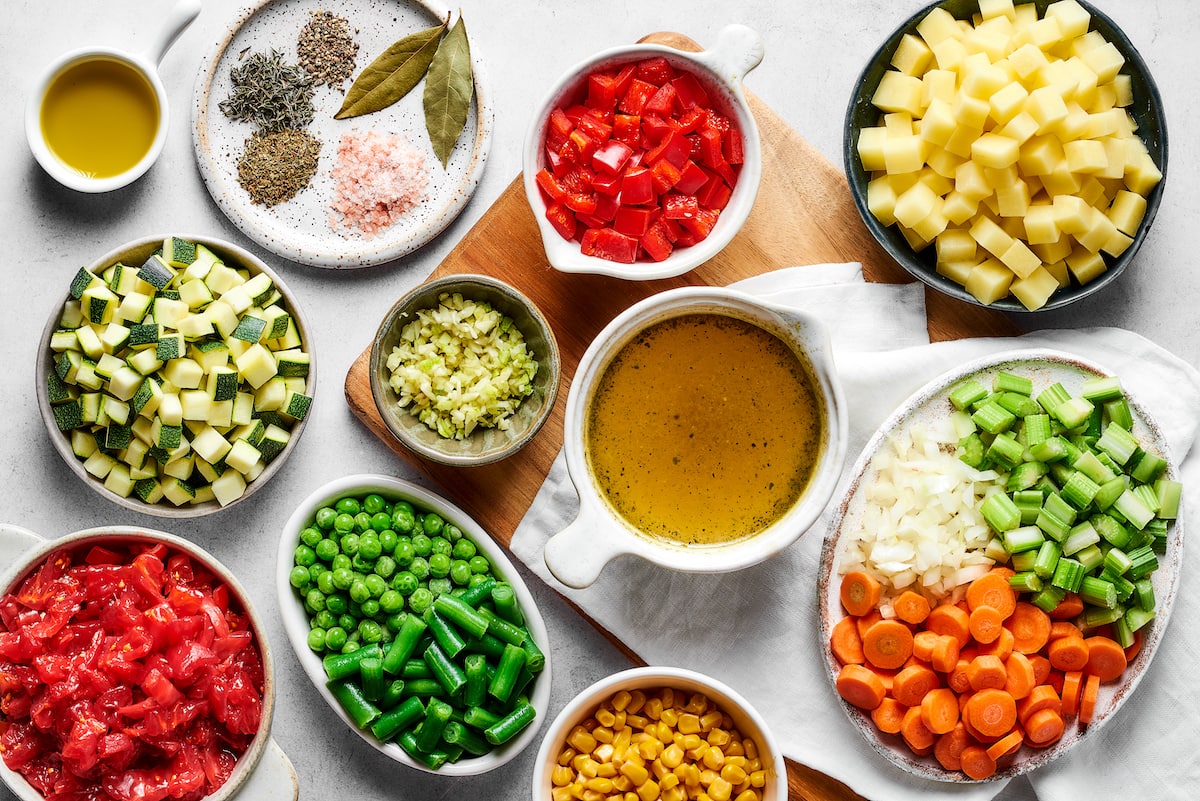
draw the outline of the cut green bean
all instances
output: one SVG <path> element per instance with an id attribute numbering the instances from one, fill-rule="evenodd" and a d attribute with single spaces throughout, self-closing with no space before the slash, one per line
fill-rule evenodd
<path id="1" fill-rule="evenodd" d="M 432 770 L 438 770 L 449 761 L 449 755 L 444 752 L 430 752 L 419 747 L 416 736 L 412 730 L 408 730 L 402 733 L 397 741 L 403 750 L 415 760 Z"/>
<path id="2" fill-rule="evenodd" d="M 483 637 L 475 639 L 468 639 L 466 645 L 465 652 L 470 653 L 479 653 L 497 660 L 504 651 L 505 643 L 491 634 L 485 634 Z"/>
<path id="3" fill-rule="evenodd" d="M 458 596 L 461 600 L 473 607 L 477 607 L 486 600 L 490 599 L 492 590 L 497 583 L 495 579 L 489 576 L 483 581 L 469 587 Z"/>
<path id="4" fill-rule="evenodd" d="M 382 654 L 382 648 L 377 644 L 373 643 L 361 647 L 349 653 L 331 653 L 322 658 L 322 662 L 327 678 L 331 681 L 338 681 L 359 674 L 361 660 L 369 658 L 379 658 Z"/>
<path id="5" fill-rule="evenodd" d="M 522 646 L 526 653 L 526 667 L 534 674 L 540 673 L 544 668 L 546 659 L 544 654 L 535 641 L 531 633 L 523 641 Z"/>
<path id="6" fill-rule="evenodd" d="M 514 708 L 508 714 L 484 731 L 486 740 L 493 745 L 500 745 L 512 739 L 535 719 L 536 711 L 526 699 L 520 698 Z"/>
<path id="7" fill-rule="evenodd" d="M 360 660 L 359 665 L 363 694 L 366 699 L 372 702 L 378 702 L 382 697 L 385 691 L 384 674 L 382 664 L 382 658 L 378 656 L 372 656 Z"/>
<path id="8" fill-rule="evenodd" d="M 477 611 L 488 620 L 488 634 L 492 635 L 504 642 L 520 647 L 527 635 L 526 630 L 505 620 L 486 607 L 482 607 Z"/>
<path id="9" fill-rule="evenodd" d="M 427 704 L 424 717 L 415 733 L 415 744 L 418 750 L 427 754 L 433 751 L 439 743 L 446 724 L 450 721 L 453 710 L 449 703 L 433 698 Z"/>
<path id="10" fill-rule="evenodd" d="M 491 744 L 463 724 L 452 720 L 447 723 L 442 735 L 443 739 L 448 743 L 462 747 L 464 751 L 473 755 L 481 755 L 487 753 L 491 750 Z"/>
<path id="11" fill-rule="evenodd" d="M 395 707 L 408 697 L 405 687 L 405 683 L 403 679 L 392 679 L 387 685 L 382 696 L 376 704 L 382 710 L 389 710 Z"/>
<path id="12" fill-rule="evenodd" d="M 477 638 L 486 633 L 488 629 L 488 620 L 471 605 L 457 597 L 443 594 L 434 600 L 433 609 L 442 617 L 460 629 L 464 635 Z"/>
<path id="13" fill-rule="evenodd" d="M 382 714 L 378 720 L 372 725 L 371 730 L 375 737 L 385 742 L 391 740 L 395 734 L 423 717 L 425 712 L 425 707 L 417 696 L 410 696 L 397 707 Z"/>
<path id="14" fill-rule="evenodd" d="M 487 670 L 486 657 L 481 654 L 469 654 L 464 659 L 464 671 L 466 678 L 466 684 L 463 697 L 463 703 L 468 707 L 482 705 L 487 699 L 487 687 L 489 682 Z"/>
<path id="15" fill-rule="evenodd" d="M 525 665 L 526 657 L 524 649 L 519 645 L 507 643 L 498 663 L 495 674 L 488 688 L 488 693 L 501 702 L 507 702 L 511 696 L 518 679 L 520 671 Z"/>
<path id="16" fill-rule="evenodd" d="M 405 680 L 434 677 L 431 669 L 422 657 L 410 659 L 406 662 L 401 670 L 400 675 Z M 424 647 L 428 647 L 428 642 L 426 642 Z M 422 654 L 425 648 L 421 648 Z"/>
<path id="17" fill-rule="evenodd" d="M 431 607 L 425 611 L 423 616 L 435 641 L 448 656 L 455 657 L 464 649 L 466 642 L 461 633 L 451 625 L 449 621 L 438 613 L 435 608 Z"/>
<path id="18" fill-rule="evenodd" d="M 503 716 L 480 706 L 474 706 L 467 709 L 463 714 L 465 724 L 481 731 L 499 722 Z"/>
<path id="19" fill-rule="evenodd" d="M 377 719 L 381 714 L 380 710 L 366 698 L 360 685 L 356 681 L 343 679 L 327 682 L 327 687 L 354 724 L 361 729 L 365 728 Z"/>
<path id="20" fill-rule="evenodd" d="M 423 697 L 440 697 L 446 695 L 446 691 L 442 684 L 435 678 L 418 678 L 416 679 L 406 680 L 406 684 L 407 692 L 414 696 Z"/>
<path id="21" fill-rule="evenodd" d="M 419 615 L 409 614 L 405 618 L 399 630 L 390 645 L 384 659 L 383 666 L 385 671 L 393 675 L 398 674 L 406 663 L 416 651 L 422 636 L 427 629 L 427 625 Z"/>
<path id="22" fill-rule="evenodd" d="M 497 614 L 514 625 L 523 626 L 525 621 L 514 590 L 511 585 L 504 583 L 498 583 L 492 590 L 491 597 Z"/>
<path id="23" fill-rule="evenodd" d="M 430 668 L 435 678 L 445 689 L 448 695 L 452 696 L 459 692 L 465 685 L 467 681 L 465 673 L 443 650 L 437 642 L 433 642 L 424 651 L 423 658 Z"/>

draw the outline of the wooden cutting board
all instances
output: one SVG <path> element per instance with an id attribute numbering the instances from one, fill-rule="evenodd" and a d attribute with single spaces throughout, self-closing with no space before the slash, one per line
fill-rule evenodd
<path id="1" fill-rule="evenodd" d="M 392 437 L 379 416 L 371 396 L 368 370 L 370 343 L 348 372 L 344 394 L 353 413 L 392 450 L 419 469 L 507 548 L 562 446 L 565 399 L 576 367 L 592 338 L 618 313 L 651 294 L 683 285 L 725 285 L 782 267 L 833 262 L 860 262 L 867 281 L 901 284 L 912 280 L 875 242 L 857 214 L 844 174 L 759 99 L 746 93 L 760 129 L 764 167 L 760 191 L 746 226 L 718 256 L 683 277 L 633 283 L 609 277 L 563 274 L 549 267 L 519 175 L 430 276 L 460 273 L 489 274 L 516 286 L 538 306 L 553 327 L 560 350 L 563 374 L 555 410 L 539 434 L 519 454 L 493 465 L 474 468 L 455 468 L 432 463 L 411 453 Z M 1016 325 L 1003 315 L 926 290 L 929 336 L 935 341 L 977 336 L 999 336 L 1020 333 Z M 788 761 L 790 799 L 859 799 L 843 784 L 805 766 Z M 682 34 L 663 32 L 642 39 L 693 51 L 701 48 Z M 637 663 L 643 661 L 613 634 L 589 620 Z"/>

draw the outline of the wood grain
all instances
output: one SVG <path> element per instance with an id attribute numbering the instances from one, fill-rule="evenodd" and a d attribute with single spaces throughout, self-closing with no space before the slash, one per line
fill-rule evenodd
<path id="1" fill-rule="evenodd" d="M 346 375 L 345 396 L 352 412 L 385 444 L 428 477 L 507 548 L 562 446 L 565 400 L 578 362 L 593 337 L 618 313 L 651 294 L 683 285 L 725 285 L 785 266 L 860 261 L 867 281 L 901 284 L 912 280 L 876 243 L 857 214 L 844 174 L 756 96 L 747 94 L 762 136 L 764 171 L 758 198 L 745 227 L 720 254 L 687 275 L 667 280 L 632 282 L 600 276 L 570 275 L 553 270 L 545 258 L 535 220 L 525 198 L 519 175 L 430 276 L 460 273 L 486 273 L 513 284 L 538 305 L 556 333 L 562 361 L 563 375 L 555 410 L 542 430 L 521 452 L 501 462 L 477 468 L 454 468 L 433 463 L 414 455 L 391 436 L 379 416 L 371 396 L 368 369 L 370 342 Z M 977 336 L 1000 336 L 1018 333 L 1017 325 L 1000 313 L 970 305 L 926 289 L 929 336 L 935 341 Z M 788 761 L 790 798 L 815 801 L 859 799 L 847 786 L 808 767 Z M 687 50 L 699 50 L 695 42 L 677 33 L 661 32 L 643 38 Z M 639 656 L 576 608 L 634 661 L 642 663 Z"/>

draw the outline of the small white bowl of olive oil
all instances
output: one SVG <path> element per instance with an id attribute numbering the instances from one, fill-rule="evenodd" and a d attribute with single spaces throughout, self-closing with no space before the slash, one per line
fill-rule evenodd
<path id="1" fill-rule="evenodd" d="M 59 183 L 80 192 L 97 193 L 111 191 L 129 185 L 149 169 L 164 148 L 169 117 L 166 91 L 157 73 L 157 66 L 172 44 L 201 11 L 201 0 L 180 0 L 170 12 L 163 30 L 147 53 L 133 53 L 110 47 L 98 46 L 74 50 L 61 55 L 50 64 L 35 83 L 26 109 L 25 128 L 31 151 L 42 168 Z"/>

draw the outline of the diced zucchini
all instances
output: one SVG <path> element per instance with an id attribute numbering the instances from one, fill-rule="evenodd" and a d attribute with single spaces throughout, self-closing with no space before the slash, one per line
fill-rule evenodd
<path id="1" fill-rule="evenodd" d="M 219 297 L 235 287 L 244 283 L 245 279 L 235 270 L 223 264 L 214 264 L 204 279 L 214 294 Z"/>
<path id="2" fill-rule="evenodd" d="M 89 474 L 98 479 L 104 479 L 117 463 L 116 459 L 101 450 L 97 450 L 86 459 L 83 464 L 84 468 Z"/>
<path id="3" fill-rule="evenodd" d="M 203 244 L 197 243 L 195 247 L 195 258 L 187 267 L 184 272 L 183 277 L 187 279 L 203 279 L 207 276 L 214 265 L 221 263 L 220 258 Z"/>
<path id="4" fill-rule="evenodd" d="M 183 418 L 186 421 L 203 421 L 207 422 L 211 411 L 212 400 L 208 392 L 203 389 L 192 389 L 179 392 Z"/>
<path id="5" fill-rule="evenodd" d="M 62 432 L 82 427 L 85 423 L 82 413 L 81 403 L 77 400 L 70 400 L 53 406 L 53 414 L 57 426 Z"/>
<path id="6" fill-rule="evenodd" d="M 181 301 L 187 304 L 189 308 L 195 311 L 206 306 L 214 300 L 214 296 L 206 283 L 197 279 L 191 279 L 182 281 L 179 288 Z"/>
<path id="7" fill-rule="evenodd" d="M 81 459 L 86 459 L 97 450 L 99 446 L 94 435 L 90 431 L 83 429 L 77 428 L 71 431 L 71 445 L 73 454 Z"/>
<path id="8" fill-rule="evenodd" d="M 124 424 L 128 422 L 130 418 L 130 408 L 129 404 L 116 398 L 109 394 L 101 394 L 101 411 L 104 418 L 109 421 L 120 424 Z"/>
<path id="9" fill-rule="evenodd" d="M 243 314 L 253 306 L 253 302 L 250 295 L 245 286 L 245 283 L 231 288 L 220 295 L 220 299 L 231 307 L 239 315 Z"/>
<path id="10" fill-rule="evenodd" d="M 216 331 L 224 340 L 231 337 L 239 322 L 238 313 L 227 303 L 219 299 L 209 304 L 204 310 L 204 314 L 210 318 Z"/>
<path id="11" fill-rule="evenodd" d="M 219 462 L 230 450 L 232 446 L 224 436 L 210 425 L 205 424 L 200 431 L 192 440 L 192 447 L 200 457 L 211 463 Z"/>
<path id="12" fill-rule="evenodd" d="M 264 463 L 269 463 L 285 449 L 290 439 L 290 432 L 275 424 L 269 424 L 259 444 L 259 449 L 262 454 Z"/>
<path id="13" fill-rule="evenodd" d="M 69 401 L 78 397 L 78 390 L 68 385 L 58 376 L 56 372 L 50 372 L 47 376 L 47 396 L 50 403 L 55 405 Z"/>
<path id="14" fill-rule="evenodd" d="M 129 470 L 126 465 L 119 463 L 114 463 L 104 482 L 105 488 L 117 495 L 121 497 L 128 497 L 133 491 L 135 482 L 131 479 Z"/>
<path id="15" fill-rule="evenodd" d="M 244 439 L 236 439 L 225 459 L 225 464 L 245 475 L 263 457 L 258 449 Z"/>
<path id="16" fill-rule="evenodd" d="M 108 324 L 100 335 L 100 340 L 105 349 L 109 354 L 119 352 L 125 348 L 129 341 L 131 333 L 130 328 L 114 321 Z"/>
<path id="17" fill-rule="evenodd" d="M 104 351 L 104 347 L 95 328 L 89 325 L 84 325 L 76 330 L 76 336 L 81 349 L 86 356 L 91 359 L 97 359 Z"/>
<path id="18" fill-rule="evenodd" d="M 248 295 L 253 306 L 264 307 L 273 294 L 274 286 L 271 277 L 265 273 L 258 273 L 246 281 L 242 288 Z"/>
<path id="19" fill-rule="evenodd" d="M 130 426 L 122 424 L 112 423 L 103 430 L 102 446 L 108 450 L 122 450 L 128 447 L 132 440 L 132 434 Z"/>
<path id="20" fill-rule="evenodd" d="M 309 354 L 299 349 L 291 349 L 275 353 L 278 373 L 285 377 L 304 377 L 308 375 L 311 359 Z"/>
<path id="21" fill-rule="evenodd" d="M 237 394 L 239 383 L 237 371 L 223 364 L 211 367 L 208 372 L 206 388 L 211 398 L 216 401 L 233 400 Z"/>
<path id="22" fill-rule="evenodd" d="M 158 503 L 164 496 L 163 489 L 159 481 L 155 478 L 145 478 L 135 482 L 134 491 L 138 498 L 144 502 L 150 504 Z"/>
<path id="23" fill-rule="evenodd" d="M 162 493 L 165 498 L 176 506 L 181 506 L 185 504 L 191 503 L 195 496 L 195 490 L 185 481 L 175 478 L 168 477 L 162 480 Z"/>
<path id="24" fill-rule="evenodd" d="M 94 368 L 97 374 L 102 378 L 106 380 L 110 379 L 117 369 L 127 366 L 125 362 L 109 353 L 104 353 L 98 360 Z"/>
<path id="25" fill-rule="evenodd" d="M 260 387 L 277 373 L 275 357 L 269 350 L 260 344 L 253 344 L 246 352 L 235 358 L 235 363 L 240 374 L 255 389 Z"/>
<path id="26" fill-rule="evenodd" d="M 178 273 L 158 254 L 154 254 L 144 262 L 138 272 L 138 277 L 145 281 L 159 291 L 166 289 L 175 279 Z"/>
<path id="27" fill-rule="evenodd" d="M 169 451 L 179 446 L 182 440 L 182 426 L 176 425 L 164 424 L 160 416 L 153 421 L 152 436 L 152 443 L 159 448 Z"/>
<path id="28" fill-rule="evenodd" d="M 117 310 L 117 315 L 124 321 L 128 323 L 140 323 L 146 316 L 151 306 L 153 299 L 153 295 L 147 293 L 131 292 L 123 296 Z"/>
<path id="29" fill-rule="evenodd" d="M 129 432 L 131 438 L 129 442 L 119 455 L 120 460 L 134 469 L 141 468 L 145 463 L 149 448 L 146 443 L 132 435 L 132 431 Z M 145 476 L 136 476 L 139 478 Z"/>
<path id="30" fill-rule="evenodd" d="M 156 346 L 156 356 L 160 361 L 165 362 L 183 357 L 185 353 L 185 346 L 183 336 L 177 333 L 161 334 Z"/>
<path id="31" fill-rule="evenodd" d="M 158 350 L 156 345 L 154 348 L 148 348 L 137 351 L 126 360 L 129 366 L 143 376 L 149 376 L 159 370 L 163 365 L 163 360 L 158 357 Z"/>
<path id="32" fill-rule="evenodd" d="M 220 462 L 216 464 L 212 464 L 201 458 L 195 458 L 195 469 L 205 481 L 210 484 L 218 478 L 226 469 L 225 461 Z"/>
<path id="33" fill-rule="evenodd" d="M 307 414 L 311 406 L 312 398 L 304 394 L 290 390 L 280 411 L 284 414 L 289 416 L 297 420 L 303 419 Z"/>
<path id="34" fill-rule="evenodd" d="M 158 415 L 164 423 L 169 425 L 178 426 L 182 424 L 182 406 L 177 392 L 168 392 L 164 390 L 158 411 Z"/>
<path id="35" fill-rule="evenodd" d="M 101 282 L 89 287 L 84 291 L 80 300 L 85 319 L 95 325 L 107 325 L 113 318 L 119 303 L 117 295 Z"/>
<path id="36" fill-rule="evenodd" d="M 282 408 L 287 396 L 287 389 L 285 379 L 275 375 L 258 389 L 254 397 L 254 407 L 256 412 L 271 411 L 276 411 Z"/>
<path id="37" fill-rule="evenodd" d="M 268 343 L 272 350 L 278 351 L 301 347 L 302 343 L 298 330 L 295 324 L 295 320 L 289 317 L 286 333 L 281 337 Z"/>
<path id="38" fill-rule="evenodd" d="M 51 350 L 57 353 L 69 350 L 79 350 L 80 346 L 75 329 L 59 329 L 52 333 L 50 343 Z"/>
<path id="39" fill-rule="evenodd" d="M 259 342 L 262 338 L 267 325 L 266 321 L 260 317 L 254 315 L 253 309 L 240 319 L 238 324 L 232 333 L 232 337 L 246 342 L 255 343 Z"/>
<path id="40" fill-rule="evenodd" d="M 241 497 L 245 493 L 247 484 L 243 475 L 236 470 L 227 470 L 215 481 L 211 485 L 215 498 L 221 506 L 225 506 Z"/>
<path id="41" fill-rule="evenodd" d="M 200 364 L 189 358 L 183 357 L 170 360 L 163 368 L 163 374 L 170 382 L 180 389 L 195 389 L 200 387 L 204 379 L 204 371 Z"/>
<path id="42" fill-rule="evenodd" d="M 130 338 L 128 343 L 129 347 L 136 349 L 151 346 L 156 346 L 160 335 L 165 331 L 162 327 L 156 323 L 137 323 L 130 326 Z"/>
<path id="43" fill-rule="evenodd" d="M 261 315 L 267 324 L 262 336 L 263 339 L 274 341 L 284 337 L 287 333 L 291 318 L 290 314 L 284 309 L 277 305 L 272 305 L 261 310 Z"/>
<path id="44" fill-rule="evenodd" d="M 145 379 L 139 372 L 126 364 L 122 363 L 113 373 L 109 380 L 108 391 L 117 398 L 123 401 L 129 401 L 136 393 Z"/>
<path id="45" fill-rule="evenodd" d="M 55 360 L 55 373 L 65 384 L 72 384 L 76 383 L 76 377 L 79 369 L 83 362 L 83 355 L 76 351 L 65 351 L 57 356 Z"/>
<path id="46" fill-rule="evenodd" d="M 80 268 L 72 280 L 69 288 L 69 292 L 72 298 L 79 300 L 83 297 L 85 291 L 93 287 L 103 283 L 100 278 L 85 268 Z"/>
<path id="47" fill-rule="evenodd" d="M 251 424 L 254 419 L 254 396 L 249 393 L 239 391 L 234 400 L 232 416 L 232 424 L 241 426 Z"/>
<path id="48" fill-rule="evenodd" d="M 185 456 L 168 461 L 163 467 L 162 473 L 168 476 L 186 481 L 191 478 L 195 463 L 195 455 L 190 453 Z"/>
<path id="49" fill-rule="evenodd" d="M 190 502 L 193 505 L 204 503 L 217 499 L 211 484 L 199 486 L 195 488 L 194 496 Z"/>
<path id="50" fill-rule="evenodd" d="M 179 320 L 176 326 L 177 331 L 187 340 L 195 340 L 210 336 L 216 332 L 211 318 L 201 313 L 192 313 Z"/>
<path id="51" fill-rule="evenodd" d="M 265 424 L 259 419 L 255 419 L 250 422 L 239 426 L 227 437 L 236 444 L 237 440 L 244 440 L 256 447 L 261 440 L 266 428 Z"/>
<path id="52" fill-rule="evenodd" d="M 189 265 L 196 259 L 197 249 L 195 243 L 173 236 L 167 236 L 164 240 L 162 251 L 162 259 L 168 264 L 177 268 L 183 268 Z"/>
<path id="53" fill-rule="evenodd" d="M 208 420 L 209 424 L 219 429 L 223 429 L 227 430 L 233 426 L 232 420 L 234 404 L 233 400 L 227 400 L 223 401 L 214 401 L 210 402 Z"/>
<path id="54" fill-rule="evenodd" d="M 187 317 L 191 312 L 187 304 L 181 300 L 169 297 L 165 295 L 161 295 L 154 298 L 151 307 L 151 312 L 156 323 L 170 329 L 177 329 L 180 321 Z"/>

